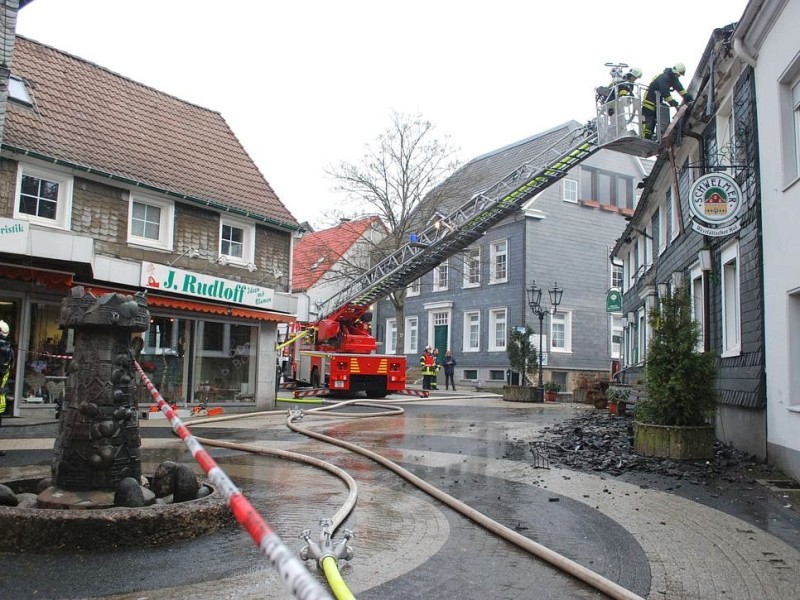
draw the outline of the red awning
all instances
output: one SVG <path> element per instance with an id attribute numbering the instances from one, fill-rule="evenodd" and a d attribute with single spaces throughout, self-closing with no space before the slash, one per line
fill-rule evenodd
<path id="1" fill-rule="evenodd" d="M 8 277 L 12 279 L 19 279 L 25 281 L 32 281 L 40 285 L 57 290 L 67 291 L 72 287 L 73 279 L 73 273 L 58 271 L 53 271 L 31 267 L 0 264 L 0 275 Z"/>
<path id="2" fill-rule="evenodd" d="M 148 291 L 147 298 L 149 307 L 166 308 L 241 318 L 274 322 L 293 322 L 297 320 L 294 316 L 278 313 L 223 304 L 217 304 L 153 294 Z M 117 290 L 85 285 L 83 289 L 97 296 L 109 293 L 122 293 L 132 295 L 136 291 L 124 290 Z"/>

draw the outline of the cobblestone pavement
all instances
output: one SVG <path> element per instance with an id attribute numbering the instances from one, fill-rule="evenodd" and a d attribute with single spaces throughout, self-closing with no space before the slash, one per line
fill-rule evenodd
<path id="1" fill-rule="evenodd" d="M 672 599 L 795 599 L 800 585 L 800 523 L 797 513 L 757 486 L 740 488 L 711 483 L 697 486 L 662 476 L 626 472 L 616 476 L 559 468 L 537 469 L 529 442 L 544 438 L 548 429 L 590 409 L 581 404 L 511 404 L 493 396 L 444 396 L 406 406 L 406 415 L 368 419 L 305 418 L 303 425 L 376 451 L 488 516 L 647 598 Z M 195 435 L 287 449 L 327 459 L 348 471 L 359 482 L 359 504 L 343 526 L 356 531 L 354 560 L 342 563 L 342 576 L 360 600 L 395 598 L 599 598 L 605 596 L 501 540 L 366 458 L 305 438 L 286 429 L 283 411 L 253 418 L 190 426 Z M 246 534 L 234 528 L 167 548 L 75 556 L 0 554 L 0 594 L 1 598 L 291 598 Z M 317 533 L 319 521 L 335 512 L 346 495 L 342 483 L 312 467 L 215 448 L 211 453 L 289 546 L 299 548 L 303 543 L 295 537 L 305 528 Z M 0 432 L 0 448 L 8 452 L 0 461 L 0 481 L 41 476 L 48 472 L 55 424 L 7 428 L 6 420 Z M 191 456 L 163 421 L 142 421 L 144 472 L 166 459 L 192 462 Z"/>

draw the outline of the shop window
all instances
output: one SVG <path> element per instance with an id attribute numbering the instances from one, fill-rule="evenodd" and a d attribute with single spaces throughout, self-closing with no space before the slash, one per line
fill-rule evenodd
<path id="1" fill-rule="evenodd" d="M 27 356 L 17 358 L 24 361 L 22 396 L 29 402 L 44 403 L 55 403 L 63 400 L 66 392 L 66 369 L 70 359 L 66 358 L 74 352 L 73 330 L 61 330 L 58 325 L 61 308 L 59 304 L 31 303 L 30 332 Z"/>
<path id="2" fill-rule="evenodd" d="M 199 402 L 241 402 L 252 401 L 254 397 L 256 377 L 256 364 L 258 327 L 242 324 L 234 324 L 210 321 L 197 321 L 198 349 L 194 358 L 194 399 Z"/>

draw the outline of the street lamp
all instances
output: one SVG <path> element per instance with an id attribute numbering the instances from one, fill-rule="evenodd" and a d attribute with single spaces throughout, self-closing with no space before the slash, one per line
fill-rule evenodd
<path id="1" fill-rule="evenodd" d="M 538 373 L 537 402 L 544 402 L 544 388 L 542 374 L 542 350 L 543 324 L 544 316 L 550 312 L 550 308 L 552 308 L 552 314 L 555 314 L 558 306 L 561 302 L 563 293 L 563 289 L 559 288 L 556 281 L 553 288 L 549 290 L 549 294 L 551 307 L 546 309 L 541 303 L 542 289 L 533 281 L 530 288 L 527 289 L 528 303 L 532 311 L 539 318 L 539 339 L 538 362 Z"/>

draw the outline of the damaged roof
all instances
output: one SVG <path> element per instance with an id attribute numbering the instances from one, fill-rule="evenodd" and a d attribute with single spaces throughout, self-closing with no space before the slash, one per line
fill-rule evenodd
<path id="1" fill-rule="evenodd" d="M 283 204 L 240 143 L 220 113 L 190 103 L 129 79 L 93 63 L 18 35 L 11 73 L 25 81 L 33 101 L 33 107 L 9 101 L 3 148 L 160 192 L 290 230 L 300 230 L 298 222 Z"/>

